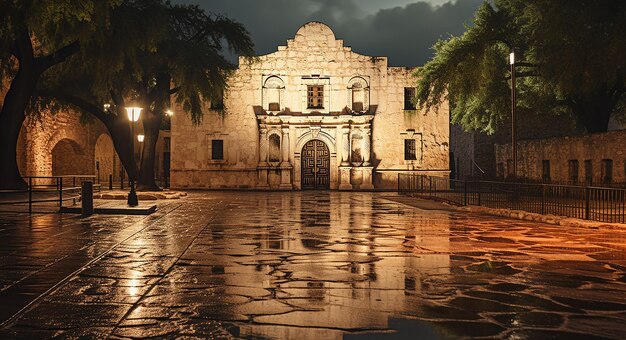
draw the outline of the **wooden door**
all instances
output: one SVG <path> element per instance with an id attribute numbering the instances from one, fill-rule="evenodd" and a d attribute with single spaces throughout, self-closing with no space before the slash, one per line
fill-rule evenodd
<path id="1" fill-rule="evenodd" d="M 301 159 L 302 189 L 330 189 L 330 153 L 328 148 L 324 142 L 317 140 L 311 140 L 302 148 Z"/>

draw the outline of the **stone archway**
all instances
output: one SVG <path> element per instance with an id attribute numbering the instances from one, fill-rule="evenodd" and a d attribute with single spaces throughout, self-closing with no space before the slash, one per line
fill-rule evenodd
<path id="1" fill-rule="evenodd" d="M 52 161 L 52 176 L 81 175 L 89 175 L 93 173 L 93 166 L 91 158 L 85 152 L 81 146 L 74 140 L 67 138 L 63 138 L 57 142 L 51 151 Z"/>
<path id="2" fill-rule="evenodd" d="M 337 147 L 335 140 L 332 135 L 325 131 L 315 130 L 310 130 L 297 138 L 294 151 L 293 174 L 294 179 L 293 184 L 296 189 L 302 189 L 302 155 L 301 153 L 305 145 L 312 140 L 317 140 L 323 142 L 329 150 L 330 158 L 329 165 L 330 163 L 330 189 L 333 190 L 338 189 L 339 184 L 338 179 Z"/>

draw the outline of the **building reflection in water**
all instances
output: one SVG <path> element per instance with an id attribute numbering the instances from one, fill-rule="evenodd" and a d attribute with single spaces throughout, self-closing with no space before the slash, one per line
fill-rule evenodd
<path id="1" fill-rule="evenodd" d="M 240 336 L 249 337 L 290 338 L 297 334 L 301 337 L 341 338 L 343 333 L 335 329 L 387 329 L 388 316 L 413 312 L 418 306 L 417 294 L 428 294 L 428 287 L 421 284 L 424 279 L 433 275 L 450 274 L 450 223 L 444 214 L 437 215 L 437 219 L 421 216 L 413 208 L 402 212 L 384 207 L 385 201 L 369 195 L 356 196 L 339 192 L 312 192 L 292 195 L 268 194 L 258 201 L 259 214 L 258 218 L 248 232 L 252 234 L 253 244 L 237 244 L 231 236 L 227 237 L 229 253 L 250 254 L 244 257 L 215 257 L 223 262 L 213 266 L 211 273 L 224 277 L 224 295 L 237 295 L 242 286 L 270 291 L 270 299 L 285 307 L 287 312 L 274 315 L 271 311 L 242 311 L 235 307 L 221 309 L 226 314 L 246 313 L 254 315 L 255 324 L 238 323 Z M 223 233 L 212 232 L 212 238 L 216 245 L 224 242 Z M 303 326 L 314 327 L 305 330 L 288 326 Z M 406 220 L 416 221 L 414 225 L 406 226 Z M 415 214 L 409 220 L 402 214 Z"/>

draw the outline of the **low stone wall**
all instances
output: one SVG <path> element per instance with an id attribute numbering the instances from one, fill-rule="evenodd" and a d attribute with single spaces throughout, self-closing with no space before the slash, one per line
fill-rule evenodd
<path id="1" fill-rule="evenodd" d="M 517 152 L 518 163 L 517 168 L 518 177 L 541 180 L 543 175 L 542 161 L 549 161 L 550 173 L 550 181 L 566 182 L 570 181 L 569 166 L 569 160 L 578 160 L 578 175 L 579 181 L 585 181 L 585 161 L 591 161 L 591 174 L 594 183 L 601 183 L 603 175 L 602 164 L 603 160 L 612 160 L 612 183 L 622 183 L 626 182 L 626 137 L 626 130 L 619 130 L 604 133 L 592 134 L 580 136 L 518 141 Z M 500 175 L 510 174 L 511 144 L 499 145 L 495 144 L 496 164 L 505 173 Z"/>

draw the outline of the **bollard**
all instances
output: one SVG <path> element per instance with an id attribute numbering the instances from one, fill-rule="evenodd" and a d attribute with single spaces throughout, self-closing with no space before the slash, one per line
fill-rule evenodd
<path id="1" fill-rule="evenodd" d="M 93 182 L 89 181 L 83 181 L 82 184 L 82 217 L 87 217 L 93 215 L 94 211 L 93 200 Z"/>

